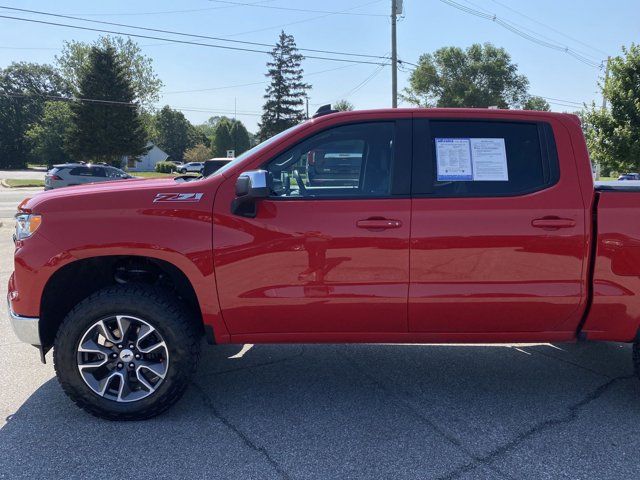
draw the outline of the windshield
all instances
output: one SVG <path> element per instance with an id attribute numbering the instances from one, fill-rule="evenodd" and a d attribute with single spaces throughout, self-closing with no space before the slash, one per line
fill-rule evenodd
<path id="1" fill-rule="evenodd" d="M 209 175 L 209 176 L 216 175 L 220 174 L 230 169 L 234 168 L 237 164 L 241 162 L 250 156 L 270 146 L 278 140 L 286 135 L 295 129 L 301 126 L 303 124 L 298 124 L 273 136 L 266 140 L 253 147 L 237 157 L 233 160 L 219 169 Z"/>

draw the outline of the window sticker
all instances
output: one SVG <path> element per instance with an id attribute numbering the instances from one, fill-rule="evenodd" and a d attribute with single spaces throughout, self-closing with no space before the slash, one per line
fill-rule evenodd
<path id="1" fill-rule="evenodd" d="M 468 181 L 473 180 L 473 175 L 470 138 L 436 138 L 437 178 L 438 181 Z"/>
<path id="2" fill-rule="evenodd" d="M 508 172 L 505 142 L 504 138 L 470 138 L 473 175 L 473 181 L 508 181 Z"/>
<path id="3" fill-rule="evenodd" d="M 435 138 L 437 166 L 437 181 L 508 181 L 508 172 L 505 142 L 504 138 Z"/>

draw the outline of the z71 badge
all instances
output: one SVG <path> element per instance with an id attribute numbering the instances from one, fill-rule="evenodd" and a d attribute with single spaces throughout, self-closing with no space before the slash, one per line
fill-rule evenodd
<path id="1" fill-rule="evenodd" d="M 204 194 L 202 193 L 158 193 L 154 199 L 152 203 L 165 202 L 199 202 Z"/>

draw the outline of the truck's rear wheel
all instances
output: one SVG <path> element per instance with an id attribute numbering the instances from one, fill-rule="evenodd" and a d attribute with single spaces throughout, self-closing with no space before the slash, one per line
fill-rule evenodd
<path id="1" fill-rule="evenodd" d="M 188 310 L 164 291 L 140 283 L 105 288 L 81 302 L 66 316 L 57 334 L 54 347 L 54 363 L 59 382 L 64 390 L 75 403 L 93 415 L 114 420 L 136 420 L 150 418 L 164 411 L 179 399 L 186 389 L 199 357 L 200 337 Z"/>

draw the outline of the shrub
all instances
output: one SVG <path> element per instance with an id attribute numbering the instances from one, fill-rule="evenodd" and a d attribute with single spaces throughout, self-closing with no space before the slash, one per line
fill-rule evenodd
<path id="1" fill-rule="evenodd" d="M 155 171 L 159 173 L 171 173 L 176 171 L 176 165 L 172 162 L 168 162 L 164 161 L 166 162 L 160 162 L 156 163 L 155 167 Z"/>

